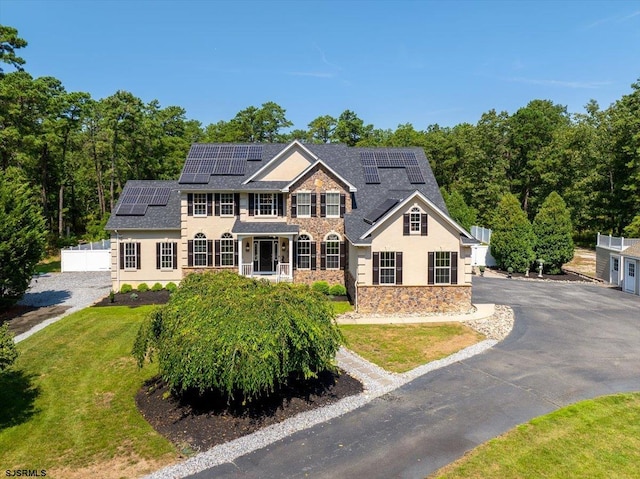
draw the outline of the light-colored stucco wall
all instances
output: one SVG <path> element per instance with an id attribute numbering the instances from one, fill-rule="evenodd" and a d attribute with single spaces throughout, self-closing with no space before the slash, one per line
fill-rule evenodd
<path id="1" fill-rule="evenodd" d="M 312 157 L 298 147 L 294 147 L 281 158 L 263 172 L 256 180 L 269 181 L 290 181 L 294 179 L 314 162 Z"/>
<path id="2" fill-rule="evenodd" d="M 111 236 L 111 271 L 112 287 L 114 291 L 119 291 L 122 284 L 129 284 L 136 288 L 140 283 L 146 283 L 150 288 L 157 282 L 165 285 L 170 282 L 178 283 L 182 277 L 181 265 L 186 263 L 181 263 L 180 256 L 181 240 L 179 230 L 165 231 L 160 230 L 152 231 L 121 231 L 117 239 L 114 232 Z M 160 242 L 178 242 L 178 268 L 169 270 L 156 269 L 156 245 Z M 140 269 L 130 270 L 119 268 L 119 245 L 124 242 L 140 242 Z"/>
<path id="3" fill-rule="evenodd" d="M 460 233 L 425 203 L 417 197 L 415 201 L 411 202 L 391 216 L 373 232 L 370 252 L 361 259 L 357 278 L 359 284 L 371 285 L 373 281 L 371 252 L 391 251 L 403 252 L 403 285 L 426 285 L 428 276 L 428 252 L 443 251 L 458 252 L 458 284 L 471 283 L 471 248 L 460 248 Z M 428 233 L 426 237 L 416 234 L 403 236 L 403 214 L 409 213 L 414 206 L 421 208 L 423 212 L 428 214 Z"/>

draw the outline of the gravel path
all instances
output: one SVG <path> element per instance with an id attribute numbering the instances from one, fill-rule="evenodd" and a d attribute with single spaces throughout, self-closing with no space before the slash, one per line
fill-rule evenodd
<path id="1" fill-rule="evenodd" d="M 469 326 L 482 332 L 490 338 L 467 348 L 441 360 L 431 362 L 402 374 L 390 373 L 367 361 L 351 351 L 342 348 L 337 356 L 339 366 L 364 384 L 365 391 L 358 395 L 345 398 L 336 403 L 326 407 L 303 413 L 281 423 L 270 426 L 254 433 L 220 445 L 190 458 L 183 462 L 163 469 L 146 477 L 151 479 L 182 478 L 221 464 L 232 462 L 239 457 L 265 447 L 294 433 L 338 417 L 362 406 L 376 398 L 384 395 L 418 377 L 435 370 L 466 359 L 485 351 L 507 336 L 514 324 L 514 317 L 511 308 L 496 305 L 496 312 L 493 316 L 472 322 Z"/>
<path id="2" fill-rule="evenodd" d="M 111 287 L 110 272 L 67 272 L 63 273 L 51 273 L 35 276 L 32 280 L 28 291 L 19 302 L 19 304 L 37 307 L 56 306 L 63 306 L 70 307 L 62 315 L 48 319 L 26 332 L 15 337 L 15 343 L 19 342 L 67 315 L 91 305 L 108 294 Z"/>

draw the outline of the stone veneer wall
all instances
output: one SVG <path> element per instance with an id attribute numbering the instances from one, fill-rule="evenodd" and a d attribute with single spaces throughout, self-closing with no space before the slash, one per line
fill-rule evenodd
<path id="1" fill-rule="evenodd" d="M 467 313 L 472 306 L 471 301 L 471 286 L 452 286 L 357 286 L 357 312 L 362 313 L 379 313 L 383 314 L 400 313 L 433 312 L 444 313 Z"/>
<path id="2" fill-rule="evenodd" d="M 313 283 L 317 281 L 327 281 L 330 286 L 337 284 L 345 285 L 345 270 L 320 270 L 319 268 L 316 270 L 293 270 L 293 281 L 296 283 L 303 283 L 311 285 Z M 318 255 L 318 268 L 319 266 L 319 253 Z"/>

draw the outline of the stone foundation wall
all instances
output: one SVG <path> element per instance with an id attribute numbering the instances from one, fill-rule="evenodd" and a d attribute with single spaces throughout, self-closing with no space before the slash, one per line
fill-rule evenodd
<path id="1" fill-rule="evenodd" d="M 357 312 L 362 313 L 377 313 L 381 314 L 430 312 L 449 313 L 467 313 L 471 307 L 471 285 L 453 285 L 451 286 L 357 286 Z"/>
<path id="2" fill-rule="evenodd" d="M 322 270 L 318 269 L 316 270 L 293 270 L 293 281 L 296 283 L 302 283 L 310 285 L 317 281 L 327 281 L 331 287 L 335 284 L 345 284 L 345 270 Z"/>

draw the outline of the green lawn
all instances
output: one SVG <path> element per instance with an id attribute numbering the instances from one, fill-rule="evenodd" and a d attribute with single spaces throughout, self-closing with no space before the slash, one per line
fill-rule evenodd
<path id="1" fill-rule="evenodd" d="M 533 420 L 512 430 L 501 437 L 483 444 L 457 462 L 430 476 L 445 479 L 470 478 L 474 479 L 495 478 L 507 479 L 524 478 L 579 478 L 602 479 L 625 478 L 634 479 L 640 477 L 640 393 L 612 395 L 578 403 Z"/>
<path id="2" fill-rule="evenodd" d="M 95 470 L 101 471 L 100 477 L 132 477 L 151 471 L 177 459 L 177 453 L 172 445 L 152 429 L 136 409 L 134 396 L 144 381 L 158 372 L 153 363 L 140 371 L 130 353 L 139 323 L 152 307 L 137 308 L 117 307 L 89 308 L 69 316 L 18 344 L 20 356 L 13 369 L 0 377 L 0 463 L 3 469 L 46 469 L 52 477 L 85 477 Z"/>
<path id="3" fill-rule="evenodd" d="M 39 274 L 42 274 L 54 272 L 61 272 L 61 262 L 60 255 L 55 255 L 57 256 L 52 256 L 45 259 L 36 265 L 35 272 Z"/>
<path id="4" fill-rule="evenodd" d="M 347 340 L 347 347 L 368 360 L 387 370 L 400 373 L 408 371 L 423 364 L 445 357 L 480 341 L 485 339 L 483 335 L 460 323 L 425 323 L 421 324 L 369 325 L 339 325 Z"/>
<path id="5" fill-rule="evenodd" d="M 332 301 L 331 303 L 334 309 L 336 315 L 339 315 L 344 313 L 353 311 L 353 306 L 347 301 Z"/>

